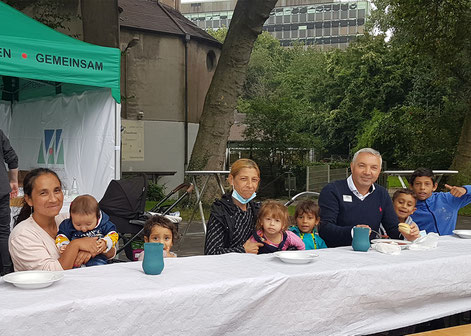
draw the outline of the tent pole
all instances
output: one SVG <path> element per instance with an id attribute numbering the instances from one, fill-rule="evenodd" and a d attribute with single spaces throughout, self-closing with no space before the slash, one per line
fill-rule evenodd
<path id="1" fill-rule="evenodd" d="M 121 105 L 115 102 L 115 175 L 114 179 L 119 180 L 121 176 L 121 110 Z"/>

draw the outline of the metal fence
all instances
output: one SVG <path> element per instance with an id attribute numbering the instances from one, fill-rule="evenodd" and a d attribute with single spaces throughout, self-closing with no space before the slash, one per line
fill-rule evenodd
<path id="1" fill-rule="evenodd" d="M 331 166 L 327 164 L 327 165 L 308 166 L 306 176 L 306 187 L 307 191 L 313 191 L 320 192 L 324 186 L 332 181 L 344 179 L 349 176 L 349 167 L 341 168 L 331 168 Z"/>

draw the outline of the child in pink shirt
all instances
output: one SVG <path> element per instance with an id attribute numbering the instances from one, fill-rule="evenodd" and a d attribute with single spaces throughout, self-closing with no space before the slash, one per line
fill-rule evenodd
<path id="1" fill-rule="evenodd" d="M 282 203 L 270 200 L 262 204 L 258 217 L 256 225 L 256 231 L 249 240 L 264 244 L 258 249 L 258 254 L 272 253 L 277 251 L 292 250 L 304 250 L 305 246 L 302 240 L 297 235 L 292 232 L 287 230 L 289 225 L 289 215 L 286 207 Z"/>

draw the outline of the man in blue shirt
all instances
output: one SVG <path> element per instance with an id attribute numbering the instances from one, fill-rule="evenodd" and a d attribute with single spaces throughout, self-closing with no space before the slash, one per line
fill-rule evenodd
<path id="1" fill-rule="evenodd" d="M 455 228 L 459 209 L 471 203 L 471 185 L 460 187 L 452 186 L 445 184 L 445 186 L 450 192 L 434 192 L 438 186 L 437 182 L 432 170 L 427 168 L 418 168 L 412 174 L 410 180 L 411 189 L 416 193 L 418 200 L 416 206 L 417 210 L 411 215 L 412 219 L 416 222 L 420 229 L 428 232 L 435 232 L 441 235 L 451 235 Z"/>
<path id="2" fill-rule="evenodd" d="M 319 234 L 324 240 L 328 247 L 347 246 L 352 244 L 352 229 L 356 226 L 367 227 L 378 232 L 381 222 L 390 238 L 400 238 L 398 227 L 399 222 L 390 197 L 386 189 L 375 183 L 381 171 L 382 159 L 379 152 L 370 148 L 363 148 L 356 152 L 350 165 L 351 169 L 351 174 L 347 179 L 331 182 L 322 189 L 319 197 L 320 217 Z M 410 235 L 403 234 L 407 240 L 413 240 L 419 236 L 419 231 L 416 225 L 412 225 Z"/>

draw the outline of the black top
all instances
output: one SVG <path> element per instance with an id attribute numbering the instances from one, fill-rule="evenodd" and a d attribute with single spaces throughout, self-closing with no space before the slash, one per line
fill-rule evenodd
<path id="1" fill-rule="evenodd" d="M 372 230 L 379 231 L 380 224 L 382 223 L 388 235 L 392 238 L 399 238 L 398 224 L 399 222 L 390 197 L 386 189 L 376 184 L 373 192 L 366 197 L 363 201 L 353 194 L 349 187 L 346 179 L 330 183 L 323 188 L 319 197 L 320 217 L 319 234 L 324 240 L 328 247 L 347 246 L 352 244 L 352 228 L 359 224 L 364 224 L 369 226 Z"/>
<path id="2" fill-rule="evenodd" d="M 4 162 L 8 165 L 9 170 L 18 168 L 18 158 L 14 150 L 11 146 L 9 140 L 3 132 L 4 131 L 0 130 L 0 142 L 1 140 L 0 162 L 3 164 L 0 164 L 0 196 L 3 196 L 11 192 L 11 188 L 10 186 L 8 174 Z"/>
<path id="3" fill-rule="evenodd" d="M 244 253 L 245 251 L 243 246 L 250 237 L 255 229 L 256 219 L 261 204 L 251 201 L 247 205 L 247 209 L 245 212 L 233 203 L 231 194 L 224 194 L 221 199 L 214 202 L 211 208 L 211 212 L 207 227 L 204 253 L 209 255 L 222 254 L 233 252 Z"/>

